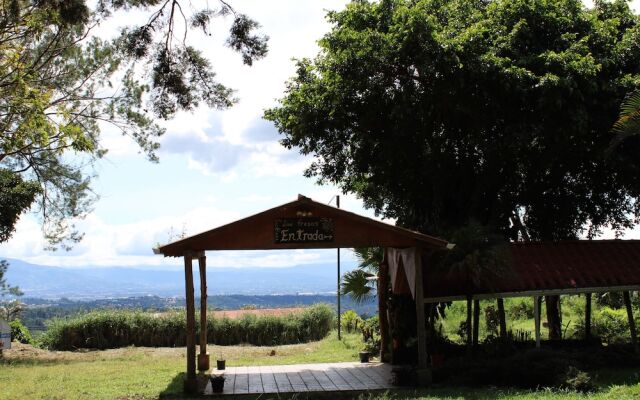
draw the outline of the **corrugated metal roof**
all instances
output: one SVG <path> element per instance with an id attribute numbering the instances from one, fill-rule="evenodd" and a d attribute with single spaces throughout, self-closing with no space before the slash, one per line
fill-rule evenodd
<path id="1" fill-rule="evenodd" d="M 467 273 L 458 270 L 438 271 L 425 266 L 424 285 L 426 298 L 463 298 L 470 294 L 476 296 L 496 294 L 510 294 L 532 292 L 587 292 L 593 289 L 640 286 L 640 240 L 583 240 L 551 243 L 545 242 L 514 243 L 509 245 L 510 267 L 494 274 L 484 272 L 480 275 L 484 279 L 473 279 Z"/>

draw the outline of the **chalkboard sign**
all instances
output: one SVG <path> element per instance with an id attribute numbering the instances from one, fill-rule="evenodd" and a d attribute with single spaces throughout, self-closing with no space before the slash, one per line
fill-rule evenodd
<path id="1" fill-rule="evenodd" d="M 290 243 L 314 243 L 333 242 L 334 236 L 333 220 L 329 218 L 284 218 L 274 220 L 275 243 L 283 244 Z"/>

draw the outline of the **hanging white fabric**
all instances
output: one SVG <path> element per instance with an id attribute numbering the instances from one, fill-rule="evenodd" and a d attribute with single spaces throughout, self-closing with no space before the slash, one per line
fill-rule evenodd
<path id="1" fill-rule="evenodd" d="M 404 249 L 388 248 L 388 262 L 391 279 L 392 287 L 396 287 L 396 280 L 398 279 L 398 275 L 399 268 L 403 268 L 407 278 L 412 297 L 415 299 L 415 293 L 416 261 L 416 248 L 408 248 Z"/>

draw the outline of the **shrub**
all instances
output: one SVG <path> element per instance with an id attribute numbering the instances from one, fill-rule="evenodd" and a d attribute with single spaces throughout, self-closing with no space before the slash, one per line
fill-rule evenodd
<path id="1" fill-rule="evenodd" d="M 344 328 L 346 332 L 350 333 L 357 332 L 362 325 L 363 324 L 363 320 L 356 312 L 352 310 L 348 310 L 341 315 L 341 324 L 342 328 Z"/>
<path id="2" fill-rule="evenodd" d="M 621 342 L 625 342 L 629 340 L 629 327 L 627 315 L 625 309 L 613 309 L 608 307 L 604 307 L 593 315 L 592 328 L 594 335 L 598 336 L 604 342 L 608 344 Z"/>
<path id="3" fill-rule="evenodd" d="M 380 332 L 379 319 L 377 315 L 368 319 L 363 322 L 361 329 L 362 335 L 363 335 L 364 349 L 370 353 L 375 354 L 380 352 Z"/>
<path id="4" fill-rule="evenodd" d="M 24 344 L 32 344 L 33 340 L 32 336 L 28 328 L 22 324 L 21 319 L 16 319 L 10 322 L 11 334 L 11 341 L 17 341 Z"/>
<path id="5" fill-rule="evenodd" d="M 534 313 L 533 300 L 526 298 L 518 298 L 514 299 L 511 305 L 508 309 L 508 314 L 509 318 L 514 319 L 530 319 L 534 317 Z"/>
<path id="6" fill-rule="evenodd" d="M 41 342 L 44 347 L 59 350 L 71 350 L 79 348 L 92 348 L 103 349 L 130 346 L 167 347 L 184 346 L 186 342 L 186 322 L 185 313 L 176 311 L 162 314 L 156 314 L 137 311 L 115 310 L 95 311 L 69 319 L 56 319 L 49 322 L 48 330 L 41 336 Z M 207 318 L 208 342 L 223 345 L 246 343 L 263 346 L 299 343 L 318 340 L 326 336 L 333 325 L 333 311 L 328 305 L 314 305 L 297 314 L 282 316 L 266 316 L 246 315 L 239 319 L 219 318 Z"/>
<path id="7" fill-rule="evenodd" d="M 496 307 L 492 305 L 490 305 L 484 308 L 487 334 L 492 336 L 497 337 L 500 324 L 500 321 L 498 311 Z"/>
<path id="8" fill-rule="evenodd" d="M 458 328 L 456 332 L 457 334 L 461 339 L 463 344 L 468 344 L 467 324 L 467 320 L 461 320 L 459 324 Z"/>
<path id="9" fill-rule="evenodd" d="M 589 374 L 575 367 L 570 365 L 565 373 L 560 386 L 570 390 L 584 393 L 591 392 L 595 390 L 595 386 L 591 380 L 591 378 Z"/>

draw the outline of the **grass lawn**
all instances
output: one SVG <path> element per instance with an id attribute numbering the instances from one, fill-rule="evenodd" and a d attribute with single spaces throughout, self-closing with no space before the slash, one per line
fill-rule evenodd
<path id="1" fill-rule="evenodd" d="M 181 398 L 182 382 L 185 365 L 185 348 L 128 348 L 100 351 L 54 352 L 16 344 L 14 349 L 4 352 L 5 359 L 0 362 L 0 399 L 132 399 Z M 521 391 L 492 388 L 473 389 L 441 387 L 418 391 L 399 391 L 388 394 L 363 396 L 363 399 L 486 399 L 524 400 L 533 399 L 640 399 L 640 371 L 628 369 L 599 371 L 595 379 L 600 391 L 591 395 L 545 391 Z M 228 365 L 257 365 L 307 363 L 337 361 L 355 361 L 361 344 L 359 335 L 346 334 L 343 342 L 339 342 L 334 331 L 330 336 L 321 341 L 307 344 L 270 347 L 236 346 L 209 346 L 212 362 L 220 355 L 225 357 Z M 310 397 L 297 395 L 295 399 L 305 399 Z M 261 396 L 262 400 L 270 397 Z M 276 354 L 271 356 L 272 349 Z"/>
<path id="2" fill-rule="evenodd" d="M 82 351 L 74 352 L 48 351 L 14 343 L 14 348 L 4 352 L 4 360 L 0 361 L 0 399 L 152 399 L 180 394 L 182 389 L 182 375 L 186 367 L 186 348 L 128 348 L 98 351 Z M 227 359 L 227 365 L 254 365 L 316 363 L 334 361 L 356 361 L 361 346 L 360 335 L 345 334 L 341 343 L 334 332 L 324 340 L 305 344 L 268 347 L 242 346 L 209 346 L 212 364 L 220 354 Z M 271 356 L 272 349 L 276 354 Z"/>

